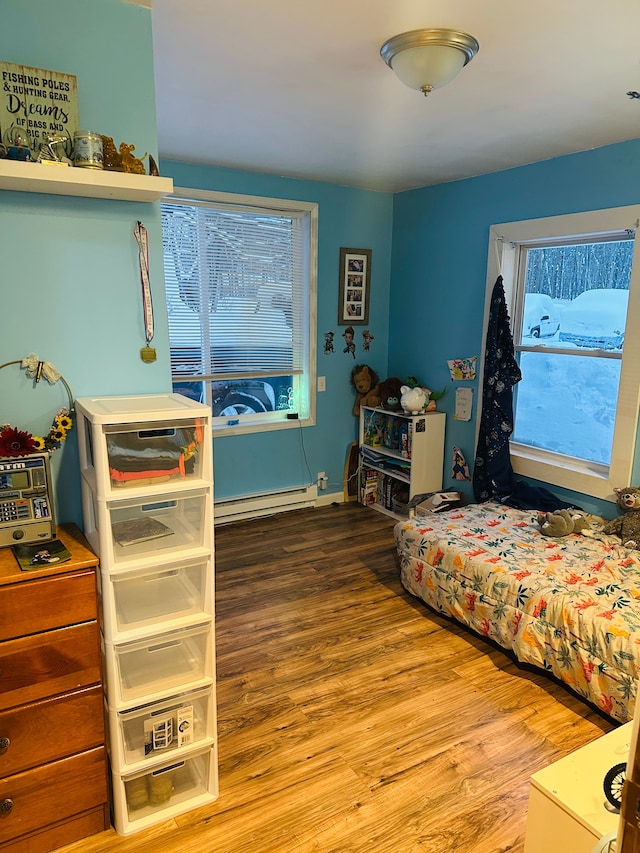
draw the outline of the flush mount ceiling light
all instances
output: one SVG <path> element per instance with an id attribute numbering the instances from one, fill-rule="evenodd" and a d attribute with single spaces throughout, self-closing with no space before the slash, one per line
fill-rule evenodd
<path id="1" fill-rule="evenodd" d="M 407 86 L 422 91 L 426 97 L 433 89 L 439 88 L 452 81 L 462 68 L 471 61 L 479 49 L 479 43 L 473 36 L 458 31 L 446 29 L 421 29 L 407 32 L 393 37 L 382 45 L 380 53 L 385 62 Z"/>

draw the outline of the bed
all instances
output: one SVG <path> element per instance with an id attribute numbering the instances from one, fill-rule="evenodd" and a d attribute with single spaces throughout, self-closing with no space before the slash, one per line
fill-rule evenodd
<path id="1" fill-rule="evenodd" d="M 640 664 L 640 551 L 624 549 L 617 538 L 603 534 L 597 520 L 588 532 L 554 539 L 541 535 L 535 511 L 521 511 L 491 501 L 396 523 L 395 538 L 401 569 L 401 582 L 406 590 L 439 612 L 459 622 L 511 652 L 517 660 L 553 674 L 566 685 L 614 719 L 624 722 L 633 717 Z"/>

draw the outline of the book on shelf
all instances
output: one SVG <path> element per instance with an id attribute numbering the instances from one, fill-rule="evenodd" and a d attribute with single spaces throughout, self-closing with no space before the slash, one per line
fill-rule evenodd
<path id="1" fill-rule="evenodd" d="M 72 555 L 62 542 L 58 539 L 54 539 L 48 542 L 41 542 L 30 544 L 17 544 L 12 546 L 13 553 L 20 566 L 22 571 L 28 571 L 49 566 L 58 564 L 70 560 Z"/>
<path id="2" fill-rule="evenodd" d="M 123 547 L 141 542 L 161 538 L 171 535 L 175 532 L 164 523 L 153 517 L 144 517 L 140 518 L 134 518 L 112 523 L 112 533 L 115 541 Z"/>
<path id="3" fill-rule="evenodd" d="M 369 447 L 361 446 L 361 452 L 362 458 L 364 463 L 378 464 L 382 462 L 387 458 L 384 453 L 377 452 L 373 450 Z"/>
<path id="4" fill-rule="evenodd" d="M 395 470 L 399 470 L 405 472 L 410 472 L 411 464 L 407 459 L 386 458 L 383 463 L 383 467 L 391 471 Z"/>

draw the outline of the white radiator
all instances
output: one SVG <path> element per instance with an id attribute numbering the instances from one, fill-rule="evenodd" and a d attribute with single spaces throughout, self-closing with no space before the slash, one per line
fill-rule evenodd
<path id="1" fill-rule="evenodd" d="M 214 524 L 221 524 L 239 520 L 248 519 L 301 508 L 314 507 L 316 503 L 318 490 L 315 485 L 297 487 L 258 494 L 238 496 L 214 501 Z"/>

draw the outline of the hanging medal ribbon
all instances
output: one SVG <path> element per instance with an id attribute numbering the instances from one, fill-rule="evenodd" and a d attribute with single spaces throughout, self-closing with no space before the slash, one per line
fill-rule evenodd
<path id="1" fill-rule="evenodd" d="M 140 354 L 143 361 L 152 362 L 156 360 L 156 351 L 150 344 L 154 335 L 154 322 L 149 270 L 148 233 L 146 228 L 139 220 L 134 227 L 134 235 L 138 244 L 139 252 L 139 260 L 145 330 L 146 346 L 141 349 Z"/>

